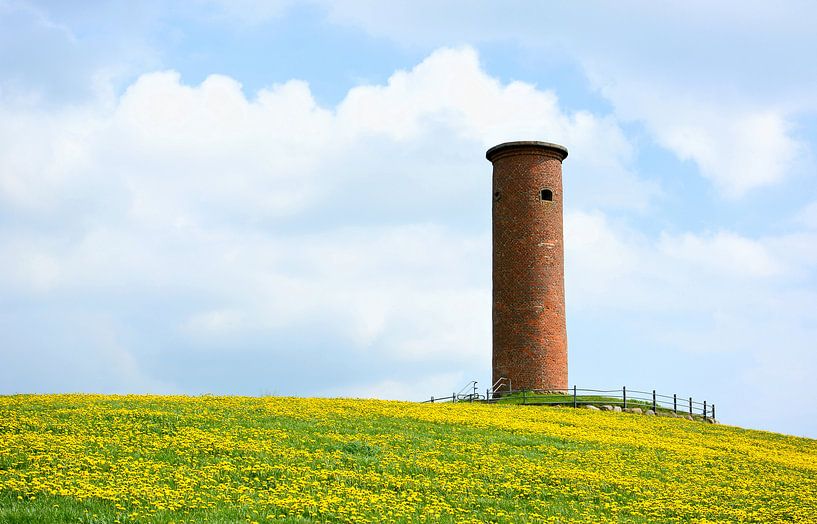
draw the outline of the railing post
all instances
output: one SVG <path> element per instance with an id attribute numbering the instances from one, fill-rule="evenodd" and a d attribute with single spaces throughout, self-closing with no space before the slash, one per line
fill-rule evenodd
<path id="1" fill-rule="evenodd" d="M 627 405 L 626 389 L 626 385 L 622 387 L 623 399 L 623 408 L 626 409 Z"/>
<path id="2" fill-rule="evenodd" d="M 652 406 L 653 412 L 657 413 L 656 396 L 656 390 L 653 390 L 652 393 Z"/>
<path id="3" fill-rule="evenodd" d="M 673 397 L 673 411 L 676 415 L 677 413 L 677 396 L 674 392 Z"/>
<path id="4" fill-rule="evenodd" d="M 456 403 L 456 393 L 452 393 L 452 403 Z"/>
<path id="5" fill-rule="evenodd" d="M 707 419 L 707 403 L 706 399 L 703 403 L 703 415 L 705 422 Z"/>
<path id="6" fill-rule="evenodd" d="M 693 406 L 692 397 L 689 397 L 689 415 L 692 416 L 693 414 Z"/>
<path id="7" fill-rule="evenodd" d="M 431 403 L 434 403 L 435 400 L 433 396 L 431 398 Z"/>
<path id="8" fill-rule="evenodd" d="M 577 389 L 576 385 L 574 385 L 573 392 L 573 407 L 576 408 L 577 406 Z"/>
<path id="9" fill-rule="evenodd" d="M 716 420 L 715 411 L 715 406 L 713 403 L 711 407 L 712 413 L 712 419 L 715 420 Z"/>
<path id="10" fill-rule="evenodd" d="M 490 393 L 490 388 L 486 388 L 486 402 L 490 400 L 489 391 Z"/>
<path id="11" fill-rule="evenodd" d="M 526 390 L 523 390 L 523 405 L 526 404 Z"/>

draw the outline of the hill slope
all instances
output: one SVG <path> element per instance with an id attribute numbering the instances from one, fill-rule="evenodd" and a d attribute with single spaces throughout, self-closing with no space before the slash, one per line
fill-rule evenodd
<path id="1" fill-rule="evenodd" d="M 400 522 L 528 522 L 817 521 L 817 441 L 678 419 L 561 408 L 467 404 L 421 404 L 360 400 L 267 398 L 58 395 L 0 397 L 0 522 L 220 522 L 280 520 L 291 522 Z"/>

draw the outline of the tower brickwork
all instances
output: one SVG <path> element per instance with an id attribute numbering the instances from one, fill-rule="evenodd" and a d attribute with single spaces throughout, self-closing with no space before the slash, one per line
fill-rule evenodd
<path id="1" fill-rule="evenodd" d="M 543 142 L 528 141 L 503 143 L 488 150 L 485 157 L 493 163 L 493 313 L 493 382 L 505 376 L 509 380 L 513 389 L 563 390 L 568 388 L 564 277 L 562 162 L 569 154 L 564 146 Z"/>

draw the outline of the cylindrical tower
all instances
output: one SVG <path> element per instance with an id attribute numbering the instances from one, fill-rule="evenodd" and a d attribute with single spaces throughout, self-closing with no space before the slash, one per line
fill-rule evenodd
<path id="1" fill-rule="evenodd" d="M 562 162 L 569 152 L 564 146 L 534 140 L 500 144 L 488 150 L 485 157 L 493 163 L 493 382 L 505 376 L 514 390 L 525 389 L 564 390 L 568 387 L 566 322 L 565 317 L 562 183 Z"/>

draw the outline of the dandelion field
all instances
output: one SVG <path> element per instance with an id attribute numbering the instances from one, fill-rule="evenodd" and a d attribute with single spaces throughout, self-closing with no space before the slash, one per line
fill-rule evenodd
<path id="1" fill-rule="evenodd" d="M 0 523 L 254 522 L 654 522 L 817 522 L 817 441 L 795 437 L 677 419 L 565 408 L 469 404 L 421 404 L 367 400 L 277 398 L 62 395 L 0 397 Z"/>

